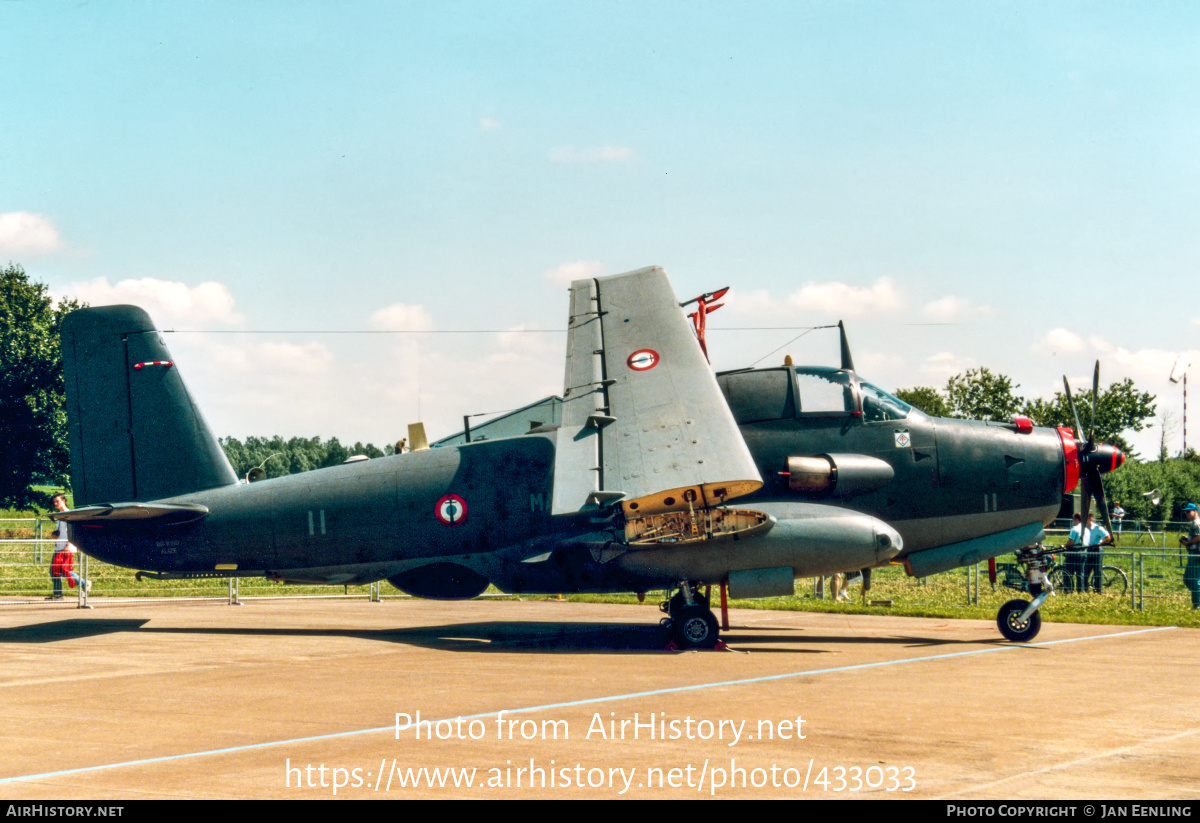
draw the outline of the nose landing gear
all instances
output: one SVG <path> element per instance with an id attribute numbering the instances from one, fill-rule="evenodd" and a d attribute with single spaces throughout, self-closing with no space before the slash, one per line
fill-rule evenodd
<path id="1" fill-rule="evenodd" d="M 1042 621 L 1038 610 L 1048 597 L 1055 593 L 1047 571 L 1054 559 L 1049 551 L 1039 544 L 1019 550 L 1016 555 L 1017 563 L 1023 567 L 1029 590 L 1035 597 L 1032 602 L 1021 599 L 1010 600 L 1000 608 L 997 618 L 997 625 L 1002 635 L 1012 642 L 1029 642 L 1039 633 Z"/>

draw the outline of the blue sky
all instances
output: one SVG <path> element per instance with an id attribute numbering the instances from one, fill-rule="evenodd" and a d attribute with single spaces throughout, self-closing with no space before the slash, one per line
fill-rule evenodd
<path id="1" fill-rule="evenodd" d="M 1011 375 L 1027 395 L 1051 395 L 1065 372 L 1082 386 L 1099 356 L 1104 383 L 1130 376 L 1180 422 L 1180 399 L 1165 377 L 1178 353 L 1197 350 L 1196 272 L 1200 261 L 1200 9 L 1189 3 L 202 3 L 36 3 L 0 2 L 0 255 L 55 289 L 93 302 L 141 302 L 164 327 L 226 332 L 172 335 L 169 342 L 217 432 L 394 440 L 419 413 L 435 436 L 455 429 L 463 414 L 508 408 L 561 389 L 563 335 L 517 332 L 564 326 L 569 277 L 664 265 L 682 297 L 731 284 L 731 299 L 710 326 L 809 326 L 845 318 L 860 372 L 885 388 L 943 384 L 949 375 L 979 364 Z M 712 332 L 715 366 L 752 363 L 800 331 Z M 510 329 L 502 335 L 316 335 L 314 330 Z M 800 361 L 831 362 L 837 339 L 816 331 L 787 348 Z M 1158 429 L 1134 442 L 1155 451 Z"/>

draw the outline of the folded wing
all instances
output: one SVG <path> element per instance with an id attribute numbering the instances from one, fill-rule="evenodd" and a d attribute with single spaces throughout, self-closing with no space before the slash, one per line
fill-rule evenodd
<path id="1" fill-rule="evenodd" d="M 598 508 L 619 499 L 629 517 L 672 511 L 707 509 L 760 488 L 763 482 L 665 274 L 660 268 L 647 268 L 621 275 L 577 281 L 572 284 L 562 424 L 558 434 L 553 503 L 554 514 L 567 514 Z"/>

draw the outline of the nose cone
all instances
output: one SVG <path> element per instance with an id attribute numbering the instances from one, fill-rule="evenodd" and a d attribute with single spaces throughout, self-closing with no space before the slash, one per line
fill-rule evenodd
<path id="1" fill-rule="evenodd" d="M 1101 474 L 1113 471 L 1120 467 L 1125 462 L 1125 454 L 1119 449 L 1113 446 L 1104 444 L 1097 444 L 1094 449 L 1083 457 L 1083 463 L 1087 469 L 1093 469 Z"/>

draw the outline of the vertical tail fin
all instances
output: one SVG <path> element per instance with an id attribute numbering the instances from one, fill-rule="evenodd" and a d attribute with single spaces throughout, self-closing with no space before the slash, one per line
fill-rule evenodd
<path id="1" fill-rule="evenodd" d="M 62 334 L 72 481 L 75 506 L 107 502 L 149 501 L 237 483 L 236 476 L 184 384 L 163 341 L 146 312 L 135 306 L 106 306 L 75 311 L 64 320 Z"/>

